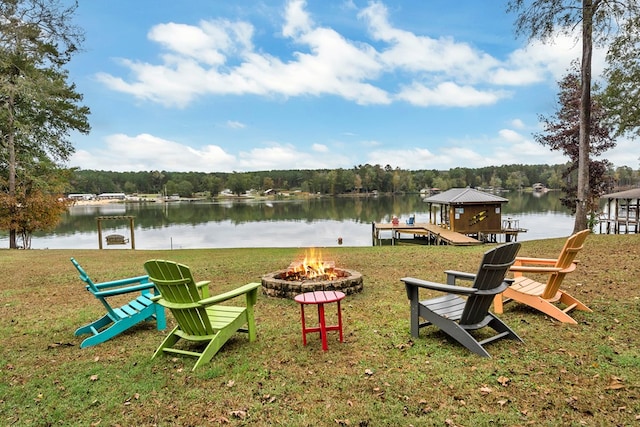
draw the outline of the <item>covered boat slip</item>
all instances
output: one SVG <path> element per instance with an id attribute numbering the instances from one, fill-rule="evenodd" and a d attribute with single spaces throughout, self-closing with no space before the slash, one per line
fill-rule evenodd
<path id="1" fill-rule="evenodd" d="M 606 201 L 603 212 L 599 218 L 599 230 L 601 234 L 612 234 L 635 233 L 639 233 L 640 192 L 640 188 L 627 190 L 606 195 L 600 197 Z"/>
<path id="2" fill-rule="evenodd" d="M 391 244 L 405 240 L 411 241 L 415 243 L 459 245 L 474 245 L 484 243 L 498 243 L 500 234 L 504 236 L 506 242 L 516 241 L 518 234 L 527 230 L 519 227 L 519 221 L 512 218 L 502 219 L 502 205 L 508 203 L 508 199 L 492 194 L 469 188 L 454 188 L 424 199 L 428 206 L 428 222 L 402 225 L 395 219 L 396 224 L 372 224 L 373 245 L 382 244 L 381 232 L 391 230 Z M 402 235 L 412 235 L 413 239 L 403 239 Z"/>

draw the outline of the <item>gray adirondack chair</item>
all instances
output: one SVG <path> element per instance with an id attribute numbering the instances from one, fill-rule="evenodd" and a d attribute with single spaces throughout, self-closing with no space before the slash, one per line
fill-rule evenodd
<path id="1" fill-rule="evenodd" d="M 522 342 L 521 338 L 500 319 L 488 311 L 496 295 L 504 291 L 511 281 L 504 279 L 510 267 L 514 262 L 521 245 L 515 241 L 494 248 L 484 253 L 477 275 L 455 271 L 445 271 L 447 278 L 447 284 L 441 284 L 410 277 L 403 278 L 411 308 L 410 319 L 412 336 L 418 338 L 420 328 L 430 325 L 436 326 L 471 351 L 483 357 L 491 357 L 483 346 L 489 343 L 504 338 Z M 419 292 L 420 288 L 445 292 L 445 296 L 419 301 Z M 492 328 L 496 334 L 479 341 L 470 332 L 486 327 Z M 471 287 L 459 286 L 455 285 L 457 280 L 474 281 Z M 421 317 L 426 322 L 420 322 Z"/>

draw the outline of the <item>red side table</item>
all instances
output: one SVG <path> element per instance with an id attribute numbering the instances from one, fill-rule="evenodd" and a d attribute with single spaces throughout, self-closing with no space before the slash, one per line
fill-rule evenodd
<path id="1" fill-rule="evenodd" d="M 335 291 L 317 291 L 313 292 L 307 292 L 296 296 L 294 300 L 300 304 L 301 310 L 302 334 L 304 347 L 307 343 L 306 338 L 307 333 L 320 332 L 323 352 L 328 350 L 327 339 L 327 331 L 331 331 L 335 330 L 339 331 L 340 342 L 343 342 L 343 333 L 340 301 L 346 296 L 343 292 Z M 319 327 L 306 327 L 305 318 L 305 306 L 310 304 L 317 305 L 318 309 L 318 313 Z M 324 304 L 336 302 L 337 304 L 338 325 L 333 325 L 327 326 L 325 320 Z"/>

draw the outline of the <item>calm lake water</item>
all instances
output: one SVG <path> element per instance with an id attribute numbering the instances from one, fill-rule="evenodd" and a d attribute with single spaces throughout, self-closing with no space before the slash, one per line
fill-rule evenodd
<path id="1" fill-rule="evenodd" d="M 322 198 L 306 200 L 276 201 L 255 200 L 191 203 L 180 202 L 170 203 L 122 204 L 118 203 L 96 206 L 72 206 L 57 228 L 52 233 L 33 235 L 32 249 L 98 249 L 96 216 L 129 215 L 135 216 L 135 235 L 136 249 L 174 249 L 260 247 L 326 247 L 339 246 L 338 238 L 342 238 L 343 246 L 372 246 L 372 222 L 390 222 L 392 215 L 397 215 L 402 223 L 412 214 L 416 214 L 416 222 L 428 222 L 428 206 L 419 195 L 403 195 L 360 198 Z M 503 206 L 503 219 L 509 217 L 519 220 L 519 226 L 529 231 L 519 234 L 518 241 L 568 236 L 573 229 L 573 217 L 561 206 L 558 192 L 550 192 L 537 197 L 529 193 L 513 193 L 501 195 L 510 201 Z M 103 235 L 120 234 L 129 237 L 128 220 L 116 221 L 103 221 Z M 104 249 L 125 249 L 130 245 L 104 245 Z M 8 247 L 7 235 L 0 236 L 0 246 Z"/>

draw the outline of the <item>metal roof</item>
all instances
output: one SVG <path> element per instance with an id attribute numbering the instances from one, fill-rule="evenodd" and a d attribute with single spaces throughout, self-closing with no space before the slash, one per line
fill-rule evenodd
<path id="1" fill-rule="evenodd" d="M 602 198 L 617 199 L 635 199 L 640 198 L 640 188 L 636 188 L 628 190 L 614 193 L 613 193 L 601 196 Z"/>
<path id="2" fill-rule="evenodd" d="M 463 204 L 486 203 L 507 203 L 508 199 L 471 188 L 454 188 L 424 199 L 425 202 L 443 204 Z"/>

